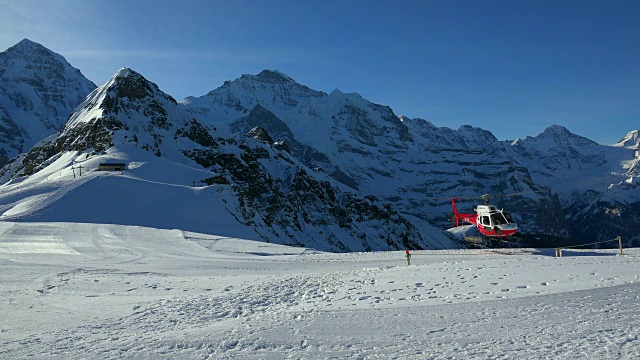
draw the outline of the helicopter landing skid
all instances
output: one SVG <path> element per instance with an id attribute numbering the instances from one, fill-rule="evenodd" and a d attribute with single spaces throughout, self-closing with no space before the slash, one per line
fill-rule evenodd
<path id="1" fill-rule="evenodd" d="M 509 248 L 520 247 L 520 239 L 516 237 L 502 237 L 480 236 L 465 236 L 464 239 L 468 245 L 474 248 Z"/>

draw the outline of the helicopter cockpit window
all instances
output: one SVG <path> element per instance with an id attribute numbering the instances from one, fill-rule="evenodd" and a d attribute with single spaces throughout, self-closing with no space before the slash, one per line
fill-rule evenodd
<path id="1" fill-rule="evenodd" d="M 508 223 L 513 223 L 515 222 L 511 216 L 512 215 L 508 212 L 503 212 L 503 214 L 506 219 Z"/>
<path id="2" fill-rule="evenodd" d="M 490 225 L 490 221 L 488 216 L 482 216 L 482 224 L 488 226 Z"/>
<path id="3" fill-rule="evenodd" d="M 492 219 L 494 225 L 500 225 L 508 223 L 507 219 L 504 217 L 502 213 L 496 213 L 491 215 L 491 219 Z"/>

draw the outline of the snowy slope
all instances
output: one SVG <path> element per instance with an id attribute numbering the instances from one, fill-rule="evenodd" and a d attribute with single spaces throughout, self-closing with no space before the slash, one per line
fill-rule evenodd
<path id="1" fill-rule="evenodd" d="M 25 39 L 0 54 L 0 156 L 7 157 L 0 162 L 2 165 L 8 159 L 28 150 L 39 141 L 59 131 L 73 110 L 96 86 L 89 80 L 85 78 L 79 70 L 71 66 L 63 57 L 28 39 Z"/>
<path id="2" fill-rule="evenodd" d="M 554 258 L 553 252 L 528 249 L 414 251 L 408 267 L 403 251 L 335 254 L 191 232 L 105 224 L 0 222 L 0 353 L 3 358 L 214 358 L 218 359 L 349 358 L 389 358 L 558 359 L 609 358 L 634 359 L 640 356 L 638 263 L 638 249 L 625 249 L 622 257 L 613 250 L 564 251 L 562 258 Z"/>
<path id="3" fill-rule="evenodd" d="M 86 158 L 84 154 L 66 152 L 48 167 L 23 181 L 4 185 L 0 220 L 101 223 L 145 226 L 168 229 L 182 229 L 229 236 L 243 236 L 248 239 L 259 238 L 253 230 L 241 225 L 226 209 L 225 203 L 233 201 L 233 195 L 218 187 L 192 187 L 193 179 L 209 177 L 208 172 L 187 167 L 149 155 L 145 152 L 131 148 L 126 153 L 118 149 L 112 149 L 102 156 Z M 96 171 L 99 162 L 123 161 L 129 164 L 127 172 L 117 173 Z"/>

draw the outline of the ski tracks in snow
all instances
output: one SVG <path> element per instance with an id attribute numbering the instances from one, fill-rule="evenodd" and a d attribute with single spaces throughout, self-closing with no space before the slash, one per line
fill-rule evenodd
<path id="1" fill-rule="evenodd" d="M 69 357 L 82 357 L 96 350 L 96 355 L 109 357 L 136 356 L 142 353 L 165 355 L 187 353 L 191 355 L 213 356 L 232 352 L 253 351 L 264 345 L 256 345 L 261 331 L 284 325 L 290 322 L 300 322 L 314 312 L 314 305 L 323 301 L 330 301 L 331 296 L 336 293 L 337 275 L 329 276 L 303 276 L 267 280 L 260 284 L 239 288 L 227 287 L 221 293 L 162 300 L 147 306 L 138 307 L 132 315 L 115 320 L 107 320 L 98 325 L 84 326 L 32 337 L 2 346 L 14 349 L 4 353 L 10 355 L 16 350 L 17 354 L 40 357 L 48 354 Z M 42 291 L 48 291 L 56 286 L 52 286 Z M 189 335 L 195 330 L 194 337 Z"/>
<path id="2" fill-rule="evenodd" d="M 136 358 L 141 356 L 205 358 L 284 358 L 291 357 L 408 358 L 416 356 L 432 358 L 494 358 L 525 357 L 580 358 L 585 356 L 629 358 L 640 352 L 639 335 L 640 314 L 635 305 L 640 298 L 638 283 L 595 289 L 581 294 L 565 293 L 489 301 L 461 301 L 453 304 L 449 297 L 429 302 L 431 298 L 416 297 L 416 293 L 430 294 L 435 288 L 422 283 L 400 284 L 383 273 L 397 271 L 397 266 L 326 274 L 309 274 L 293 276 L 267 276 L 258 283 L 252 282 L 244 286 L 228 286 L 217 292 L 193 296 L 174 297 L 138 307 L 132 315 L 99 323 L 31 337 L 9 345 L 7 355 L 44 357 L 50 355 L 77 358 L 92 356 L 119 358 Z"/>
<path id="3" fill-rule="evenodd" d="M 319 253 L 300 255 L 301 250 L 239 240 L 203 236 L 185 236 L 184 232 L 108 225 L 57 224 L 58 230 L 38 224 L 3 224 L 3 245 L 7 252 L 2 255 L 2 315 L 10 321 L 0 322 L 0 357 L 5 358 L 199 358 L 494 358 L 633 358 L 640 354 L 639 338 L 640 320 L 637 251 L 622 257 L 603 252 L 596 256 L 553 257 L 530 254 L 519 256 L 453 251 L 416 253 L 415 262 L 408 268 L 401 252 L 334 254 Z M 79 253 L 11 252 L 21 243 L 30 248 L 39 235 L 47 244 L 60 237 L 64 246 Z"/>

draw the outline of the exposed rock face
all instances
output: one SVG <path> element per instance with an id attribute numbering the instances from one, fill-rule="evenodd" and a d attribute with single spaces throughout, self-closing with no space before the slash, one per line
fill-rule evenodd
<path id="1" fill-rule="evenodd" d="M 246 117 L 242 117 L 230 124 L 231 131 L 235 134 L 241 134 L 246 133 L 255 127 L 259 127 L 266 130 L 270 135 L 286 146 L 289 152 L 302 162 L 312 169 L 331 168 L 331 161 L 323 154 L 310 147 L 299 142 L 295 137 L 288 125 L 271 112 L 263 107 L 258 103 Z M 340 182 L 345 179 L 339 179 Z M 344 180 L 348 183 L 350 181 Z"/>

